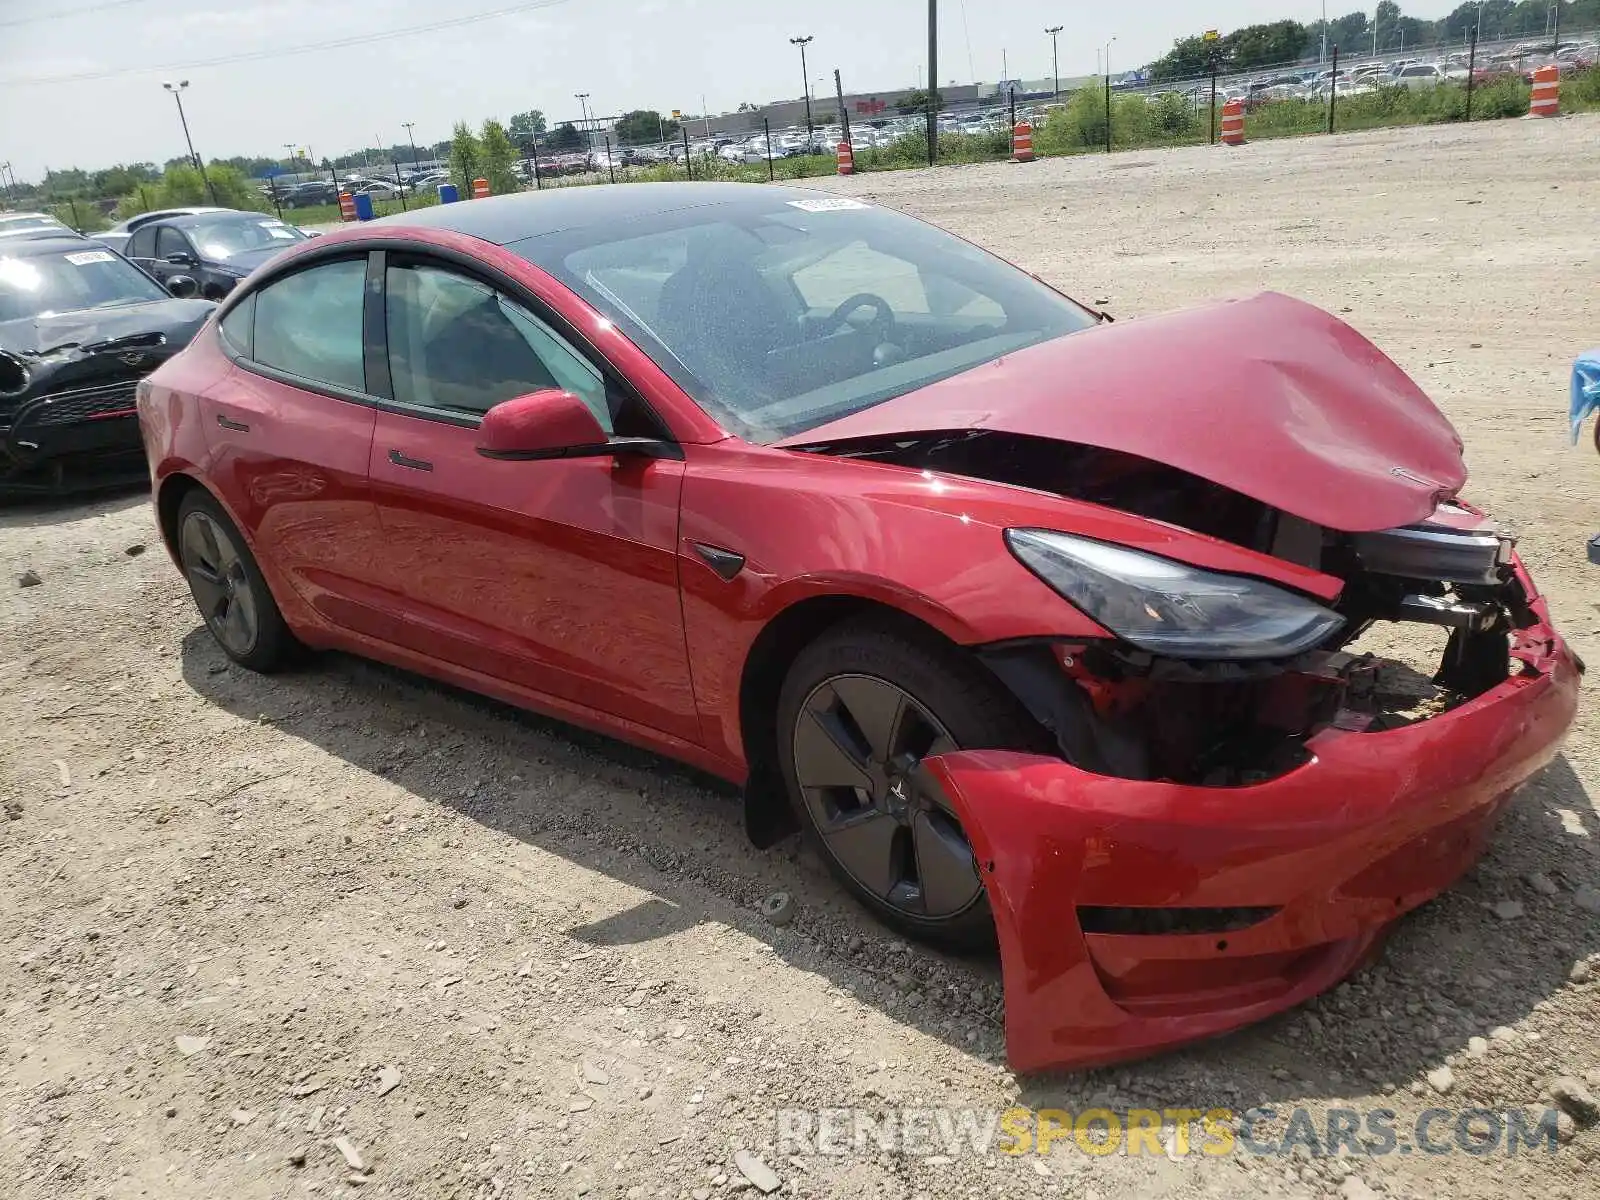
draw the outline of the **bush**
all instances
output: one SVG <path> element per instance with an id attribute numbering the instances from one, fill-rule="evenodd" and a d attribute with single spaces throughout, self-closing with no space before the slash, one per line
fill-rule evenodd
<path id="1" fill-rule="evenodd" d="M 1531 87 L 1518 76 L 1504 76 L 1474 90 L 1473 99 L 1473 119 L 1495 119 L 1520 117 L 1528 114 L 1531 98 Z"/>
<path id="2" fill-rule="evenodd" d="M 1561 98 L 1564 111 L 1584 111 L 1600 106 L 1600 66 L 1571 76 L 1562 82 Z"/>
<path id="3" fill-rule="evenodd" d="M 1193 136 L 1197 131 L 1198 118 L 1194 109 L 1186 98 L 1176 93 L 1169 92 L 1161 95 L 1148 105 L 1149 125 L 1153 135 L 1160 138 L 1174 140 Z"/>
<path id="4" fill-rule="evenodd" d="M 1104 146 L 1106 138 L 1106 119 L 1103 86 L 1092 84 L 1072 94 L 1064 106 L 1052 109 L 1041 130 L 1036 131 L 1035 144 L 1037 150 L 1046 154 L 1070 154 Z"/>

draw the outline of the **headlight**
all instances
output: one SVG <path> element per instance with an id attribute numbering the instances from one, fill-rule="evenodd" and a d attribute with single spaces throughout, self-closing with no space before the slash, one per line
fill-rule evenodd
<path id="1" fill-rule="evenodd" d="M 1012 529 L 1005 532 L 1007 544 L 1018 559 L 1050 586 L 1106 628 L 1140 649 L 1164 656 L 1193 659 L 1266 659 L 1290 656 L 1317 644 L 1343 625 L 1343 617 L 1313 602 L 1252 578 L 1212 572 L 1153 555 L 1061 533 L 1042 530 Z"/>

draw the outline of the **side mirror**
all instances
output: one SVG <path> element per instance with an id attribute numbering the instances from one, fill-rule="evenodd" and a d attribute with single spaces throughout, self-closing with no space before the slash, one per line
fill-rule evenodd
<path id="1" fill-rule="evenodd" d="M 198 286 L 195 279 L 187 275 L 178 274 L 171 277 L 166 281 L 166 287 L 170 294 L 178 298 L 192 298 L 198 293 Z"/>
<path id="2" fill-rule="evenodd" d="M 676 444 L 649 438 L 610 438 L 584 400 L 569 392 L 549 388 L 508 400 L 491 408 L 482 418 L 476 450 L 480 456 L 498 460 L 521 461 L 610 456 L 631 453 L 657 458 L 683 458 L 682 451 Z"/>
<path id="3" fill-rule="evenodd" d="M 172 265 L 185 266 L 194 266 L 196 261 L 192 255 L 185 251 L 175 251 L 164 256 L 164 261 Z"/>

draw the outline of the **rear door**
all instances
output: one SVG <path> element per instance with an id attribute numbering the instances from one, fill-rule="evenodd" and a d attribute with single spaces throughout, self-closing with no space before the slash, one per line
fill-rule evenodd
<path id="1" fill-rule="evenodd" d="M 482 414 L 497 402 L 556 386 L 583 397 L 608 432 L 658 438 L 665 430 L 623 383 L 577 346 L 552 315 L 450 265 L 416 257 L 390 259 L 386 272 L 386 333 L 393 402 L 377 419 L 369 472 L 391 563 L 407 596 L 417 650 L 565 702 L 690 740 L 699 741 L 679 600 L 676 542 L 682 461 L 603 457 L 535 462 L 496 461 L 476 455 L 477 430 Z"/>
<path id="2" fill-rule="evenodd" d="M 235 365 L 228 377 L 204 397 L 200 412 L 215 461 L 210 473 L 227 487 L 229 500 L 262 555 L 323 620 L 358 633 L 397 642 L 402 601 L 388 590 L 382 538 L 366 472 L 376 416 L 375 398 L 368 390 L 366 326 L 369 317 L 381 321 L 381 298 L 368 299 L 368 258 L 358 253 L 346 259 L 323 260 L 272 282 L 229 310 L 219 326 L 224 348 Z"/>

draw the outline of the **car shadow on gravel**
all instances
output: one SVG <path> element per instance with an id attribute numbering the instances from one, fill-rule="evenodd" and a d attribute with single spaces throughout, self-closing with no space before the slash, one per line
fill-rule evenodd
<path id="1" fill-rule="evenodd" d="M 147 482 L 136 482 L 90 492 L 57 495 L 0 496 L 0 529 L 52 526 L 77 522 L 87 518 L 108 516 L 150 502 L 150 490 Z"/>
<path id="2" fill-rule="evenodd" d="M 198 695 L 248 721 L 266 720 L 286 734 L 497 831 L 651 894 L 636 907 L 566 932 L 596 947 L 641 944 L 710 920 L 733 924 L 800 969 L 816 973 L 898 1021 L 961 1050 L 997 1058 L 1002 1052 L 998 964 L 955 959 L 907 946 L 850 902 L 796 839 L 763 853 L 746 841 L 738 792 L 729 785 L 649 752 L 395 669 L 340 655 L 323 655 L 299 671 L 262 678 L 229 664 L 202 627 L 182 641 L 182 674 Z M 1036 1077 L 1023 1082 L 1024 1103 L 1073 1109 L 1102 1104 L 1244 1108 L 1257 1103 L 1361 1095 L 1412 1082 L 1478 1037 L 1518 1024 L 1565 984 L 1575 959 L 1600 951 L 1600 918 L 1573 902 L 1578 887 L 1600 888 L 1599 825 L 1580 779 L 1561 756 L 1518 797 L 1485 858 L 1456 888 L 1399 922 L 1382 957 L 1355 977 L 1309 1004 L 1246 1030 L 1128 1066 Z M 799 914 L 788 928 L 773 927 L 755 911 L 760 899 L 779 888 L 793 894 Z M 1521 905 L 1521 913 L 1493 907 L 1509 900 Z"/>

